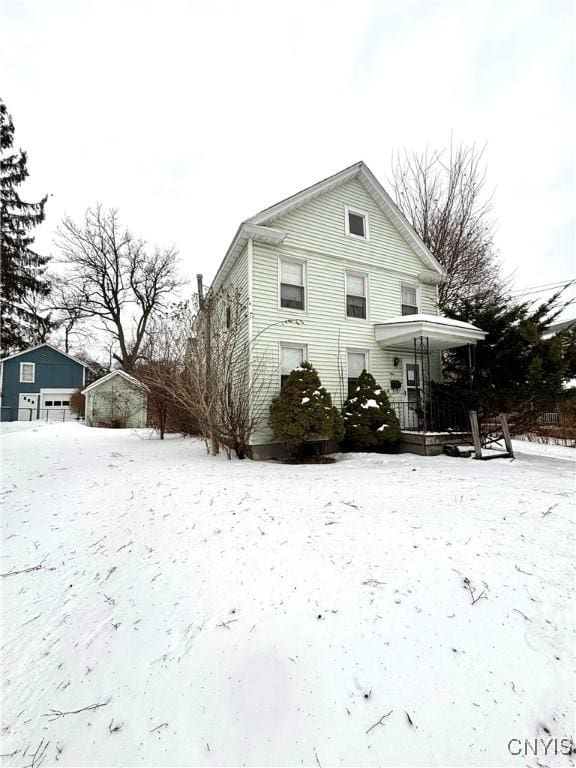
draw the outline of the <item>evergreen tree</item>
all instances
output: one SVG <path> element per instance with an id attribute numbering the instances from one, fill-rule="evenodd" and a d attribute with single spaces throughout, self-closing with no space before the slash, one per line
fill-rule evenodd
<path id="1" fill-rule="evenodd" d="M 36 298 L 47 295 L 49 287 L 43 276 L 48 258 L 37 255 L 31 248 L 34 239 L 30 231 L 43 221 L 45 216 L 44 209 L 47 197 L 36 203 L 23 202 L 16 190 L 28 176 L 26 152 L 19 150 L 13 153 L 14 125 L 4 103 L 0 100 L 0 245 L 1 259 L 0 282 L 0 298 L 1 346 L 4 353 L 21 349 L 38 336 L 37 332 L 43 321 L 38 314 Z"/>
<path id="2" fill-rule="evenodd" d="M 566 382 L 576 376 L 576 326 L 553 334 L 548 330 L 563 308 L 560 292 L 534 309 L 530 302 L 519 303 L 508 298 L 496 298 L 489 302 L 484 299 L 462 301 L 451 314 L 456 319 L 472 323 L 487 332 L 485 340 L 478 343 L 473 353 L 473 375 L 470 379 L 468 352 L 466 348 L 455 349 L 445 354 L 444 376 L 445 384 L 436 386 L 436 392 L 444 399 L 475 409 L 482 415 L 493 415 L 500 412 L 515 413 L 529 417 L 555 406 L 566 397 Z"/>
<path id="3" fill-rule="evenodd" d="M 337 409 L 333 406 L 331 396 L 321 384 L 318 374 L 310 362 L 303 362 L 301 366 L 291 372 L 279 395 L 271 401 L 269 423 L 275 436 L 289 449 L 301 452 L 306 441 L 315 441 L 340 440 L 343 434 L 343 426 L 342 419 Z"/>
<path id="4" fill-rule="evenodd" d="M 384 390 L 378 385 L 371 374 L 364 370 L 358 379 L 356 388 L 352 394 L 345 402 L 343 408 L 343 416 L 345 428 L 345 446 L 351 450 L 364 451 L 392 448 L 400 441 L 400 430 L 397 415 L 392 407 Z"/>

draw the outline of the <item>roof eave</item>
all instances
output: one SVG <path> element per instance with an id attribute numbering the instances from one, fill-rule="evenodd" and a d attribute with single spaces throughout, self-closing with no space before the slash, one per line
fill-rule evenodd
<path id="1" fill-rule="evenodd" d="M 380 199 L 384 202 L 385 210 L 384 212 L 390 215 L 397 227 L 428 265 L 430 269 L 438 274 L 440 280 L 445 278 L 446 272 L 432 253 L 425 244 L 393 200 L 369 168 L 365 163 L 361 163 L 361 167 L 359 175 L 363 182 L 369 189 L 376 200 Z"/>
<path id="2" fill-rule="evenodd" d="M 406 321 L 387 322 L 376 324 L 374 328 L 375 340 L 383 347 L 393 347 L 397 345 L 405 345 L 407 341 L 420 337 L 427 338 L 433 341 L 435 348 L 441 348 L 443 344 L 447 348 L 472 344 L 476 344 L 487 336 L 486 332 L 470 324 L 466 327 L 446 324 L 445 322 L 434 322 L 433 319 L 413 321 L 407 316 Z"/>
<path id="3" fill-rule="evenodd" d="M 254 216 L 246 220 L 249 224 L 261 224 L 272 220 L 310 200 L 317 196 L 324 194 L 334 188 L 349 180 L 358 176 L 362 168 L 366 167 L 363 161 L 360 161 L 318 182 L 261 211 Z"/>
<path id="4" fill-rule="evenodd" d="M 271 227 L 265 227 L 257 225 L 249 221 L 242 223 L 237 231 L 235 236 L 230 245 L 223 261 L 220 266 L 211 286 L 213 290 L 218 290 L 227 277 L 235 262 L 246 246 L 249 239 L 257 242 L 274 245 L 278 245 L 282 243 L 286 237 L 287 233 Z"/>
<path id="5" fill-rule="evenodd" d="M 1 363 L 14 359 L 24 354 L 34 351 L 43 347 L 47 347 L 75 362 L 85 368 L 93 372 L 93 369 L 86 363 L 59 349 L 53 345 L 47 342 L 45 342 L 40 344 L 33 346 L 9 356 L 4 357 L 0 359 Z"/>
<path id="6" fill-rule="evenodd" d="M 117 369 L 91 383 L 91 384 L 82 391 L 82 395 L 97 388 L 106 381 L 107 381 L 117 376 L 119 376 L 132 383 L 145 391 L 149 391 L 147 385 L 137 379 L 124 371 Z"/>

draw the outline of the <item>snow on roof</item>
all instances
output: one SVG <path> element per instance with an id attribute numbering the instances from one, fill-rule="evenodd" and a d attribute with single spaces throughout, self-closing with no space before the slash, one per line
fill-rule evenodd
<path id="1" fill-rule="evenodd" d="M 438 315 L 419 313 L 417 314 L 396 316 L 380 322 L 379 325 L 390 325 L 398 323 L 406 324 L 413 323 L 420 323 L 425 322 L 454 328 L 458 328 L 472 330 L 479 330 L 477 327 L 470 323 L 453 319 Z"/>

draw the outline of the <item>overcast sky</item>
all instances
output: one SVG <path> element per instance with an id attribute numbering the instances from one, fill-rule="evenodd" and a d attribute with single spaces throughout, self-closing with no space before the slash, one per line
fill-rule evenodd
<path id="1" fill-rule="evenodd" d="M 0 0 L 0 93 L 15 121 L 17 144 L 28 151 L 30 178 L 24 193 L 30 198 L 49 192 L 46 223 L 37 231 L 38 251 L 53 252 L 53 232 L 64 212 L 77 216 L 94 201 L 118 207 L 126 224 L 152 243 L 177 245 L 187 276 L 202 272 L 211 280 L 239 223 L 259 210 L 362 158 L 386 186 L 393 151 L 447 146 L 451 137 L 486 145 L 489 185 L 494 188 L 498 246 L 507 272 L 514 272 L 517 288 L 567 279 L 574 276 L 575 236 L 575 1 L 491 1 L 299 2 L 224 2 L 97 0 Z"/>

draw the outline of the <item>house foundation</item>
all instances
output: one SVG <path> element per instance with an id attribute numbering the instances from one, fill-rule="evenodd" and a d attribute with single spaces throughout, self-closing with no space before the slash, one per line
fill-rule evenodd
<path id="1" fill-rule="evenodd" d="M 404 453 L 411 453 L 426 456 L 431 456 L 440 455 L 444 453 L 445 446 L 462 445 L 471 443 L 472 437 L 470 433 L 464 432 L 437 432 L 439 433 L 402 431 L 401 434 L 400 451 Z"/>

